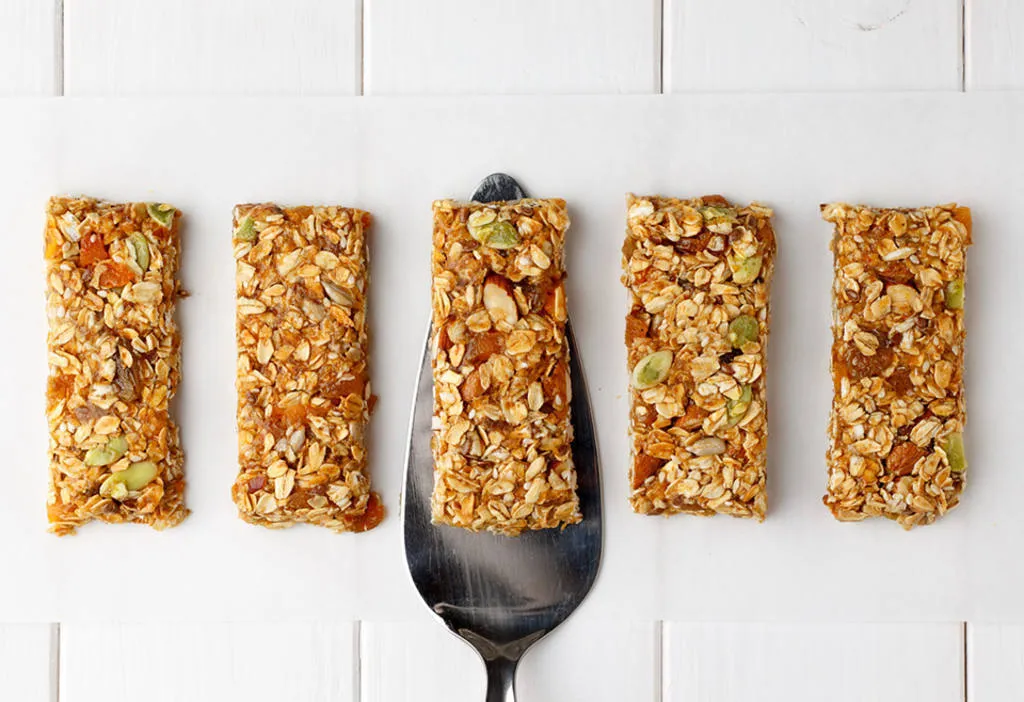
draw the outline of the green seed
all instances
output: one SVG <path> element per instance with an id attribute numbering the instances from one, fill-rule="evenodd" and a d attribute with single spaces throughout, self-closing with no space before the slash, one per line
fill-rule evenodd
<path id="1" fill-rule="evenodd" d="M 251 217 L 247 216 L 242 222 L 234 234 L 236 238 L 245 241 L 252 241 L 256 239 L 257 234 L 254 228 L 254 223 Z"/>
<path id="2" fill-rule="evenodd" d="M 139 232 L 135 232 L 129 236 L 129 243 L 132 248 L 136 262 L 141 270 L 145 273 L 148 270 L 150 261 L 150 252 L 148 242 L 145 236 Z"/>
<path id="3" fill-rule="evenodd" d="M 106 446 L 97 446 L 88 450 L 84 459 L 84 463 L 88 466 L 103 466 L 111 464 L 117 460 L 116 453 Z"/>
<path id="4" fill-rule="evenodd" d="M 113 451 L 117 454 L 117 458 L 119 458 L 127 452 L 128 448 L 127 441 L 122 437 L 118 436 L 110 439 L 107 444 L 107 448 Z"/>
<path id="5" fill-rule="evenodd" d="M 759 326 L 757 320 L 753 317 L 749 315 L 740 315 L 730 322 L 728 329 L 727 337 L 732 347 L 738 349 L 746 344 L 757 340 L 759 331 Z"/>
<path id="6" fill-rule="evenodd" d="M 175 209 L 169 205 L 157 203 L 147 203 L 146 208 L 149 216 L 161 226 L 169 229 L 174 219 Z"/>
<path id="7" fill-rule="evenodd" d="M 737 211 L 733 208 L 714 206 L 702 206 L 699 210 L 705 222 L 711 223 L 714 222 L 728 221 L 737 222 Z"/>
<path id="8" fill-rule="evenodd" d="M 648 354 L 636 364 L 632 372 L 632 382 L 634 387 L 639 390 L 647 389 L 660 383 L 667 377 L 673 361 L 672 351 L 664 350 Z"/>
<path id="9" fill-rule="evenodd" d="M 749 385 L 742 386 L 740 397 L 734 400 L 728 400 L 727 407 L 728 426 L 732 427 L 738 424 L 746 415 L 749 409 L 752 398 L 752 391 Z"/>
<path id="10" fill-rule="evenodd" d="M 128 497 L 128 490 L 124 483 L 120 481 L 111 481 L 108 488 L 109 496 L 117 500 L 123 500 Z M 101 487 L 101 493 L 102 491 L 102 485 Z"/>
<path id="11" fill-rule="evenodd" d="M 966 470 L 967 464 L 963 442 L 962 434 L 958 432 L 951 432 L 945 439 L 943 445 L 943 450 L 946 455 L 952 472 L 959 473 Z"/>
<path id="12" fill-rule="evenodd" d="M 139 490 L 154 479 L 159 471 L 157 465 L 151 461 L 142 461 L 131 464 L 129 468 L 119 473 L 125 486 L 131 491 Z"/>
<path id="13" fill-rule="evenodd" d="M 520 242 L 520 236 L 512 224 L 506 221 L 497 221 L 479 228 L 479 240 L 484 244 L 492 248 L 499 249 L 509 249 L 517 246 Z"/>
<path id="14" fill-rule="evenodd" d="M 964 304 L 964 284 L 962 279 L 957 279 L 948 282 L 945 287 L 945 304 L 948 309 L 962 309 Z"/>
<path id="15" fill-rule="evenodd" d="M 152 481 L 160 471 L 153 461 L 142 461 L 131 464 L 126 470 L 115 472 L 108 476 L 100 486 L 100 494 L 119 500 L 124 499 L 130 492 L 139 490 Z"/>
<path id="16" fill-rule="evenodd" d="M 126 440 L 122 437 L 114 437 L 103 446 L 94 447 L 87 451 L 84 461 L 87 466 L 102 466 L 109 465 L 117 461 L 126 453 L 128 448 Z"/>
<path id="17" fill-rule="evenodd" d="M 706 226 L 712 232 L 723 234 L 728 233 L 732 231 L 732 225 L 738 221 L 737 216 L 737 211 L 733 208 L 714 206 L 705 206 L 698 208 Z"/>
<path id="18" fill-rule="evenodd" d="M 756 255 L 749 257 L 728 257 L 728 261 L 732 274 L 734 282 L 739 285 L 744 285 L 753 282 L 759 275 L 762 265 L 762 255 Z"/>

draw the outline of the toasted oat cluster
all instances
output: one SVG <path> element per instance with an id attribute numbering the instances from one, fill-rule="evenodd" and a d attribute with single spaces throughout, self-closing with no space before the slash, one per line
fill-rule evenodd
<path id="1" fill-rule="evenodd" d="M 275 529 L 303 522 L 327 527 L 335 531 L 364 531 L 377 526 L 385 514 L 380 499 L 370 488 L 363 434 L 374 402 L 368 375 L 368 334 L 366 317 L 368 212 L 337 207 L 282 208 L 274 204 L 238 205 L 234 212 L 237 308 L 236 313 L 239 472 L 231 492 L 243 520 Z"/>
<path id="2" fill-rule="evenodd" d="M 435 475 L 432 511 L 434 522 L 513 535 L 525 530 L 566 526 L 581 520 L 571 450 L 570 393 L 563 252 L 564 235 L 569 223 L 563 199 L 529 199 L 514 202 L 460 204 L 450 201 L 435 201 L 432 264 L 432 339 L 434 390 L 434 429 L 432 439 Z"/>
<path id="3" fill-rule="evenodd" d="M 832 372 L 834 387 L 827 458 L 829 478 L 825 503 L 838 520 L 855 521 L 878 515 L 895 520 L 907 529 L 930 523 L 957 504 L 964 485 L 966 464 L 962 436 L 965 419 L 963 383 L 964 338 L 964 281 L 966 248 L 971 242 L 971 218 L 969 208 L 948 205 L 912 210 L 876 209 L 839 203 L 821 206 L 823 218 L 835 225 L 831 246 L 834 255 Z"/>
<path id="4" fill-rule="evenodd" d="M 88 198 L 54 197 L 48 203 L 45 236 L 49 372 L 47 390 L 47 415 L 49 428 L 50 482 L 47 509 L 51 532 L 64 536 L 90 520 L 143 523 L 159 529 L 179 524 L 189 513 L 184 504 L 183 455 L 176 426 L 167 409 L 178 384 L 180 372 L 180 336 L 173 317 L 176 301 L 182 294 L 176 275 L 179 262 L 178 214 L 171 206 L 151 203 L 111 204 Z"/>
<path id="5" fill-rule="evenodd" d="M 764 520 L 766 508 L 766 460 L 767 426 L 765 376 L 765 353 L 769 330 L 769 294 L 776 248 L 770 209 L 756 204 L 739 209 L 718 195 L 687 200 L 629 195 L 622 279 L 630 294 L 625 339 L 630 377 L 632 459 L 630 500 L 634 510 L 640 514 L 719 513 Z"/>

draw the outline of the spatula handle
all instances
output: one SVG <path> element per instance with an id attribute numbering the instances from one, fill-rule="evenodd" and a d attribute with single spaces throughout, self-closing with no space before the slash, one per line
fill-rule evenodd
<path id="1" fill-rule="evenodd" d="M 513 661 L 506 658 L 498 658 L 485 661 L 487 676 L 487 689 L 486 702 L 515 702 L 515 677 L 518 661 Z"/>

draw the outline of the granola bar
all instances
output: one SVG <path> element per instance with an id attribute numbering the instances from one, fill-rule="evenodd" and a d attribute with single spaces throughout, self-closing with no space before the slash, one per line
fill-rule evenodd
<path id="1" fill-rule="evenodd" d="M 371 491 L 363 434 L 374 403 L 368 373 L 367 284 L 367 234 L 372 218 L 364 211 L 335 207 L 282 208 L 274 204 L 238 205 L 234 211 L 234 250 L 236 262 L 237 413 L 239 472 L 231 492 L 242 520 L 274 529 L 302 522 L 323 526 L 338 532 L 368 530 L 379 524 L 385 514 L 379 496 Z"/>
<path id="2" fill-rule="evenodd" d="M 765 352 L 769 330 L 769 294 L 776 249 L 770 209 L 755 204 L 739 209 L 718 195 L 687 200 L 629 195 L 622 281 L 630 293 L 625 338 L 630 373 L 630 421 L 632 452 L 630 503 L 639 514 L 693 513 L 706 516 L 720 513 L 763 520 L 766 509 L 766 459 L 767 427 L 765 375 Z"/>
<path id="3" fill-rule="evenodd" d="M 50 470 L 47 509 L 51 532 L 66 536 L 91 520 L 142 523 L 160 529 L 179 524 L 189 513 L 184 504 L 183 456 L 176 424 L 171 420 L 168 409 L 180 377 L 180 336 L 172 314 L 181 291 L 176 276 L 179 260 L 178 213 L 171 206 L 151 203 L 112 204 L 84 197 L 54 197 L 48 203 L 45 236 L 49 371 L 47 388 Z"/>
<path id="4" fill-rule="evenodd" d="M 964 283 L 966 248 L 971 242 L 971 218 L 969 208 L 948 205 L 919 209 L 875 209 L 838 203 L 821 206 L 823 218 L 835 225 L 831 246 L 834 255 L 832 372 L 834 392 L 829 430 L 827 505 L 838 520 L 855 521 L 876 515 L 895 520 L 907 529 L 930 523 L 957 504 L 964 486 L 966 465 L 962 439 L 965 416 L 963 377 L 964 339 Z"/>
<path id="5" fill-rule="evenodd" d="M 431 515 L 436 523 L 514 535 L 526 529 L 561 527 L 581 520 L 571 448 L 570 392 L 563 254 L 564 233 L 570 224 L 563 199 L 527 199 L 513 202 L 461 204 L 446 200 L 433 203 L 432 338 L 434 390 L 434 429 L 432 438 L 435 478 Z"/>

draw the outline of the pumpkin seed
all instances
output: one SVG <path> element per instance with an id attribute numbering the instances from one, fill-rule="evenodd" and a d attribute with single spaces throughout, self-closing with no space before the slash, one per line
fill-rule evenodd
<path id="1" fill-rule="evenodd" d="M 663 350 L 647 355 L 636 364 L 632 372 L 632 378 L 633 386 L 639 390 L 647 389 L 661 383 L 667 377 L 672 364 L 673 358 L 672 351 Z"/>
<path id="2" fill-rule="evenodd" d="M 175 213 L 175 209 L 170 205 L 158 203 L 147 203 L 146 207 L 148 215 L 161 226 L 169 229 L 173 221 Z"/>
<path id="3" fill-rule="evenodd" d="M 251 216 L 247 216 L 238 227 L 234 234 L 235 238 L 245 241 L 254 241 L 257 235 L 254 226 L 254 222 Z"/>
<path id="4" fill-rule="evenodd" d="M 945 294 L 944 298 L 945 306 L 949 309 L 962 309 L 964 304 L 964 283 L 962 279 L 957 279 L 948 282 L 945 287 Z"/>
<path id="5" fill-rule="evenodd" d="M 740 315 L 731 321 L 728 328 L 727 337 L 732 347 L 738 349 L 748 343 L 756 341 L 758 337 L 759 327 L 757 320 L 753 317 L 749 315 Z"/>
<path id="6" fill-rule="evenodd" d="M 762 255 L 757 255 L 748 257 L 737 257 L 729 256 L 727 261 L 732 272 L 733 281 L 739 285 L 744 285 L 752 282 L 757 278 L 762 266 Z"/>
<path id="7" fill-rule="evenodd" d="M 150 262 L 150 251 L 147 239 L 141 232 L 136 232 L 131 234 L 128 241 L 133 251 L 135 260 L 141 270 L 144 274 L 148 270 Z"/>
<path id="8" fill-rule="evenodd" d="M 943 450 L 947 457 L 952 472 L 959 473 L 965 471 L 967 467 L 965 452 L 962 435 L 960 432 L 951 432 L 945 439 L 943 446 Z"/>

